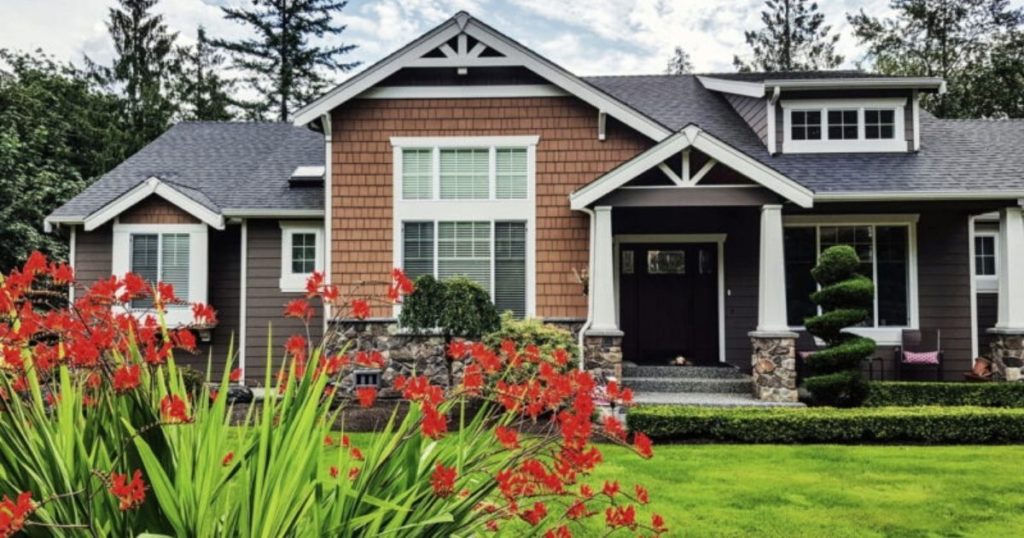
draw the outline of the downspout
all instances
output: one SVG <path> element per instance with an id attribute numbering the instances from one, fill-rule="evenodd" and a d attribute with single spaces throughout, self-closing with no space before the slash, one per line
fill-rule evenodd
<path id="1" fill-rule="evenodd" d="M 584 341 L 586 333 L 592 325 L 593 319 L 593 300 L 594 295 L 590 280 L 593 274 L 595 251 L 594 238 L 596 231 L 596 220 L 594 211 L 589 208 L 583 208 L 579 210 L 588 215 L 590 224 L 588 240 L 589 244 L 587 283 L 587 317 L 579 332 L 578 338 L 579 354 L 579 367 L 581 371 L 585 371 L 585 352 Z"/>

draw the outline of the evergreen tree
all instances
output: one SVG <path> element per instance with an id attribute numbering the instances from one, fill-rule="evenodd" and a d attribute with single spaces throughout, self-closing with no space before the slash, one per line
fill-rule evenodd
<path id="1" fill-rule="evenodd" d="M 229 52 L 237 68 L 249 74 L 246 82 L 262 99 L 242 104 L 250 117 L 264 118 L 270 116 L 282 121 L 287 120 L 293 111 L 317 97 L 332 82 L 324 71 L 348 72 L 359 63 L 345 63 L 339 60 L 356 47 L 350 44 L 318 45 L 311 43 L 311 38 L 321 39 L 341 34 L 347 26 L 334 24 L 331 19 L 346 6 L 347 1 L 331 0 L 253 0 L 250 8 L 221 7 L 225 18 L 245 25 L 255 32 L 255 37 L 232 41 L 221 39 L 212 40 L 213 45 Z"/>
<path id="2" fill-rule="evenodd" d="M 173 75 L 173 50 L 177 34 L 169 31 L 161 15 L 151 12 L 159 0 L 118 0 L 117 7 L 110 8 L 107 26 L 114 43 L 115 57 L 111 66 L 99 66 L 87 59 L 95 75 L 105 84 L 117 90 L 124 95 L 126 121 L 133 134 L 132 144 L 135 150 L 140 148 L 164 132 L 168 127 L 175 112 L 175 108 L 169 96 L 169 88 Z"/>
<path id="3" fill-rule="evenodd" d="M 941 117 L 1009 116 L 1024 117 L 1024 52 L 1024 8 L 1011 8 L 1009 0 L 891 0 L 890 7 L 895 14 L 887 18 L 872 17 L 862 12 L 847 16 L 859 41 L 867 46 L 867 59 L 873 62 L 875 70 L 885 74 L 941 77 L 947 81 L 948 92 L 944 95 L 927 96 L 922 101 L 926 109 Z"/>
<path id="4" fill-rule="evenodd" d="M 829 35 L 832 27 L 824 24 L 824 15 L 818 11 L 818 4 L 804 0 L 765 0 L 766 10 L 760 13 L 764 27 L 758 31 L 745 31 L 745 41 L 751 48 L 753 58 L 747 61 L 735 55 L 733 63 L 741 71 L 803 71 L 836 68 L 845 59 L 834 51 L 840 35 Z"/>
<path id="5" fill-rule="evenodd" d="M 234 115 L 229 108 L 232 103 L 230 94 L 233 90 L 234 82 L 221 76 L 226 58 L 211 45 L 204 28 L 200 26 L 197 32 L 197 42 L 193 47 L 179 47 L 177 54 L 178 73 L 174 86 L 174 92 L 180 117 L 186 120 L 201 120 L 220 121 L 233 119 Z"/>
<path id="6" fill-rule="evenodd" d="M 674 52 L 667 65 L 665 72 L 667 74 L 675 75 L 692 73 L 693 69 L 693 65 L 689 54 L 681 46 L 676 46 Z"/>

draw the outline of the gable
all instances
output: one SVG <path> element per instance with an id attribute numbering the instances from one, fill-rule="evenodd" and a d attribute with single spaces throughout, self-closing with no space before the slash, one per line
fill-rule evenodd
<path id="1" fill-rule="evenodd" d="M 118 222 L 126 224 L 196 224 L 200 222 L 198 219 L 166 200 L 156 195 L 152 195 L 124 211 L 118 218 Z"/>

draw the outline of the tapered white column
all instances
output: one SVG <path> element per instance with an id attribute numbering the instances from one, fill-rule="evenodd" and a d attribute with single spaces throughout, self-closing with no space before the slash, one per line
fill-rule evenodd
<path id="1" fill-rule="evenodd" d="M 757 332 L 784 332 L 789 331 L 787 319 L 786 290 L 782 211 L 782 205 L 766 205 L 761 208 L 758 307 L 758 319 Z"/>
<path id="2" fill-rule="evenodd" d="M 589 289 L 593 297 L 593 311 L 592 323 L 588 333 L 606 333 L 611 334 L 618 333 L 614 279 L 614 258 L 612 220 L 612 207 L 602 206 L 594 209 L 595 217 L 595 234 L 591 239 L 594 243 L 594 257 Z"/>
<path id="3" fill-rule="evenodd" d="M 1024 331 L 1024 209 L 1016 208 L 1005 208 L 1000 211 L 1000 222 L 998 274 L 998 313 L 996 331 Z"/>

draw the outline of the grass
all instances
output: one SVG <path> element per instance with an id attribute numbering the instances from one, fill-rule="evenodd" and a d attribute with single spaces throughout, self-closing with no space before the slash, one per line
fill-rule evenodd
<path id="1" fill-rule="evenodd" d="M 1024 475 L 1019 464 L 1024 446 L 960 446 L 710 445 L 655 445 L 655 459 L 646 461 L 618 447 L 602 446 L 606 461 L 591 479 L 598 487 L 605 480 L 619 480 L 625 490 L 638 482 L 650 488 L 653 511 L 663 514 L 671 529 L 670 536 L 780 536 L 843 537 L 1020 536 L 1024 525 Z M 500 536 L 516 536 L 514 525 Z M 364 445 L 361 433 L 352 439 Z"/>

